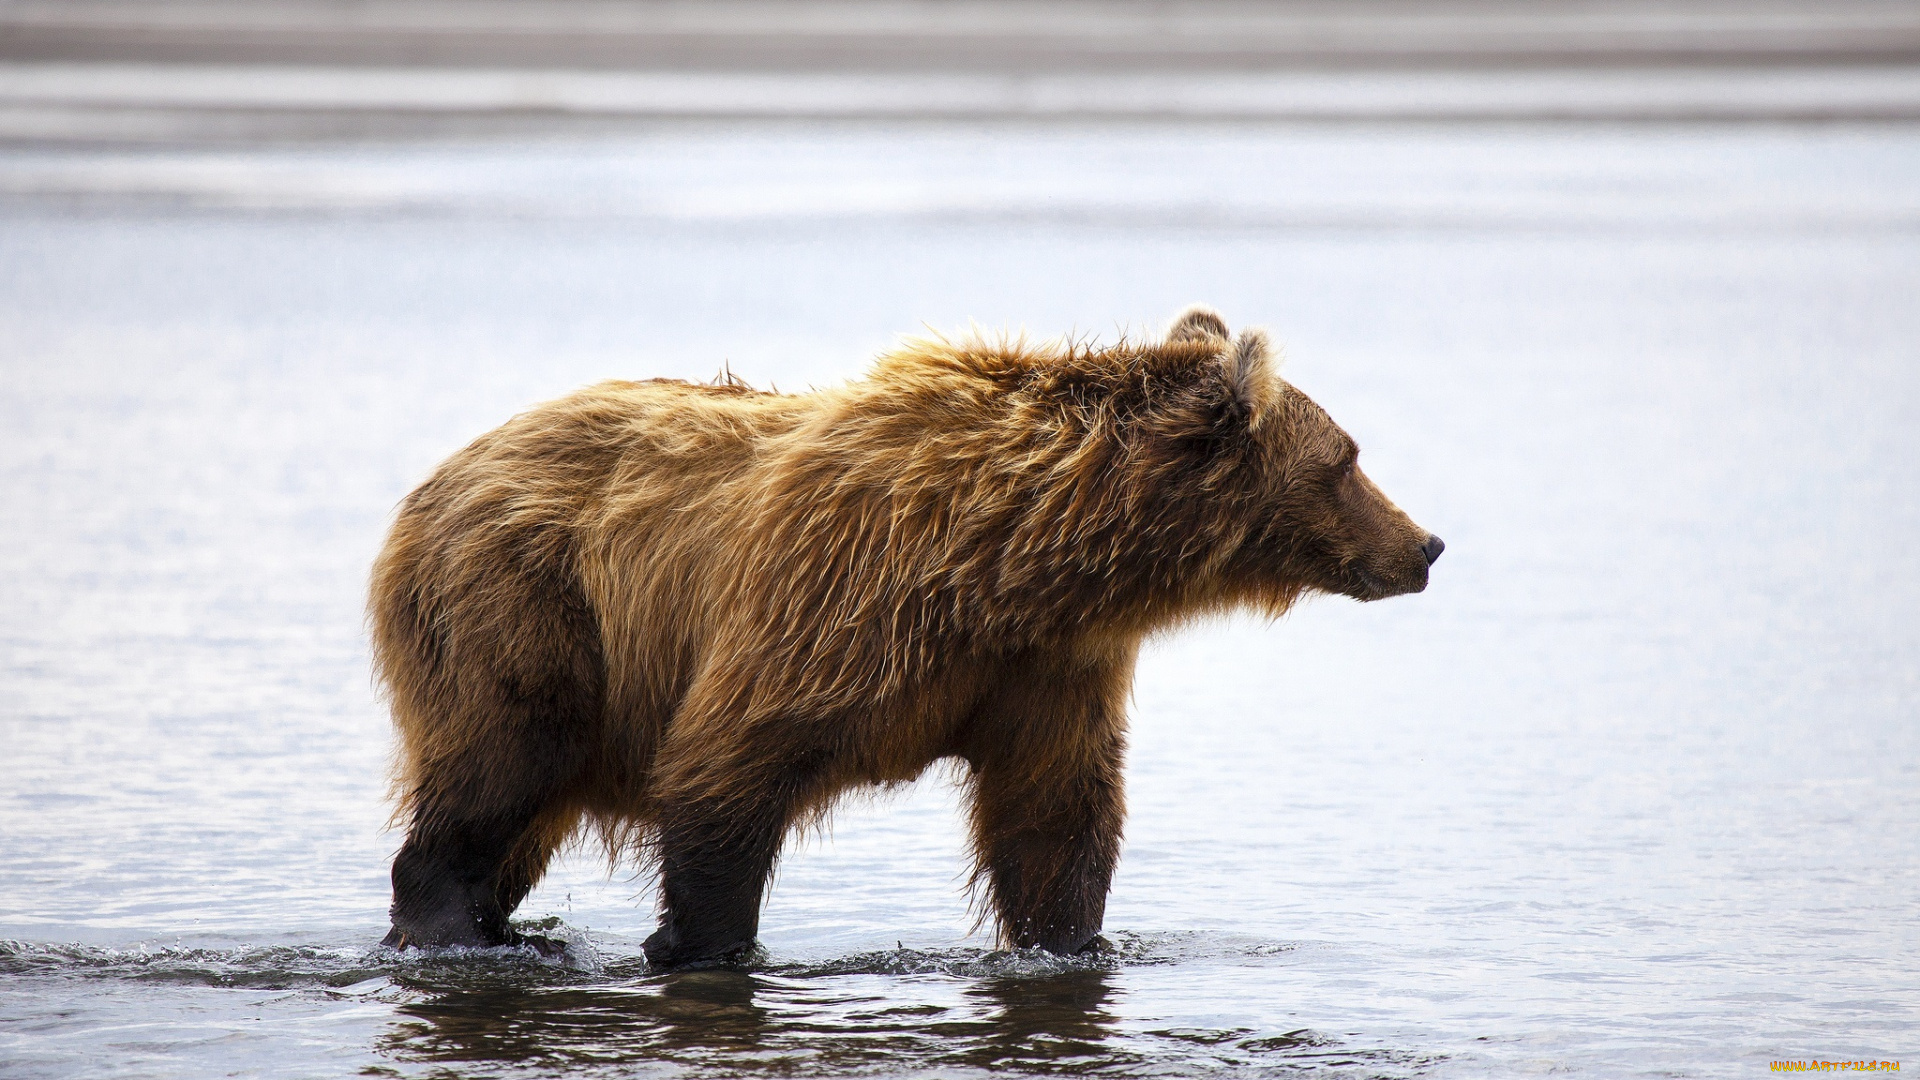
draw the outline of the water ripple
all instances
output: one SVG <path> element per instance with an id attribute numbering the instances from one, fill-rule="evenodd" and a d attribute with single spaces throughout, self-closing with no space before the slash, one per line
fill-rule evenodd
<path id="1" fill-rule="evenodd" d="M 729 968 L 664 973 L 651 970 L 627 941 L 594 938 L 551 918 L 530 926 L 568 942 L 566 955 L 555 961 L 523 948 L 405 951 L 345 941 L 213 947 L 162 943 L 120 947 L 0 940 L 0 975 L 29 981 L 43 991 L 60 983 L 108 984 L 90 996 L 111 997 L 113 984 L 227 991 L 283 991 L 372 1007 L 383 1021 L 369 1042 L 387 1072 L 460 1063 L 499 1075 L 550 1075 L 590 1065 L 670 1072 L 693 1068 L 741 1076 L 846 1075 L 929 1071 L 942 1076 L 997 1072 L 1072 1076 L 1258 1075 L 1351 1070 L 1370 1076 L 1412 1076 L 1430 1062 L 1406 1051 L 1356 1046 L 1322 1030 L 1172 1025 L 1126 1015 L 1116 977 L 1121 972 L 1236 954 L 1252 961 L 1285 953 L 1292 946 L 1204 935 L 1115 933 L 1107 950 L 1079 957 L 1060 957 L 1033 950 L 895 948 L 820 961 L 760 960 Z"/>

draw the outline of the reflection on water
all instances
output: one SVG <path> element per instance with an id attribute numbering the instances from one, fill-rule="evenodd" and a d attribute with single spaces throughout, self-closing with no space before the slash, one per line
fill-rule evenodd
<path id="1" fill-rule="evenodd" d="M 910 1064 L 1069 1073 L 1122 1071 L 1146 1058 L 1106 1045 L 1116 1019 L 1106 1008 L 1114 994 L 1109 971 L 1063 965 L 1052 959 L 964 953 L 942 956 L 902 952 L 869 956 L 870 970 L 839 964 L 831 975 L 810 968 L 717 969 L 648 976 L 639 960 L 611 963 L 586 986 L 561 977 L 519 978 L 422 968 L 394 977 L 393 984 L 419 998 L 397 1007 L 398 1017 L 379 1045 L 398 1060 L 548 1065 L 675 1063 L 690 1066 L 720 1065 L 738 1073 L 837 1073 Z M 978 979 L 951 973 L 899 977 L 903 965 L 927 971 L 997 968 L 1000 974 Z M 938 1003 L 900 992 L 902 979 L 937 982 Z"/>
<path id="2" fill-rule="evenodd" d="M 1106 1045 L 1115 1018 L 1103 1009 L 1113 994 L 1107 973 L 1089 970 L 1033 977 L 1006 976 L 963 989 L 958 1004 L 898 1003 L 886 995 L 750 972 L 711 970 L 670 975 L 621 987 L 550 987 L 511 985 L 433 990 L 411 982 L 406 985 L 429 994 L 426 1000 L 406 1005 L 380 1045 L 400 1060 L 560 1065 L 669 1062 L 692 1066 L 724 1064 L 730 1072 L 839 1073 L 881 1067 L 940 1065 L 1037 1072 L 1091 1073 L 1122 1071 L 1146 1058 Z"/>
<path id="3" fill-rule="evenodd" d="M 51 987 L 90 987 L 93 997 L 113 995 L 119 985 L 231 994 L 291 994 L 338 1009 L 374 1007 L 383 1018 L 366 1039 L 380 1073 L 456 1067 L 461 1075 L 546 1074 L 617 1065 L 621 1074 L 843 1075 L 932 1070 L 945 1075 L 1028 1074 L 1149 1076 L 1243 1069 L 1361 1066 L 1369 1076 L 1418 1074 L 1438 1059 L 1409 1052 L 1373 1049 L 1320 1031 L 1174 1025 L 1123 1009 L 1122 972 L 1192 961 L 1177 942 L 1124 937 L 1117 953 L 1092 961 L 974 949 L 886 951 L 816 965 L 766 964 L 745 968 L 653 974 L 638 954 L 604 958 L 578 938 L 562 962 L 512 948 L 412 953 L 318 945 L 228 949 L 169 947 L 122 949 L 0 941 L 0 977 L 33 977 L 41 996 Z"/>
<path id="4" fill-rule="evenodd" d="M 817 968 L 720 969 L 649 976 L 640 961 L 616 962 L 583 983 L 553 972 L 515 977 L 436 968 L 395 974 L 391 984 L 410 995 L 378 1042 L 382 1052 L 403 1063 L 482 1063 L 540 1069 L 598 1065 L 715 1067 L 729 1074 L 820 1075 L 924 1069 L 1083 1075 L 1150 1075 L 1259 1062 L 1409 1064 L 1411 1056 L 1339 1049 L 1339 1040 L 1306 1029 L 1263 1035 L 1251 1029 L 1168 1028 L 1128 1031 L 1113 1008 L 1119 993 L 1111 966 L 1062 965 L 1052 958 L 962 952 L 932 954 L 904 951 L 866 956 L 871 971 L 837 963 L 830 975 Z M 930 974 L 900 976 L 902 968 Z"/>
<path id="5" fill-rule="evenodd" d="M 1115 1017 L 1104 1008 L 1111 1002 L 1112 989 L 1104 972 L 1084 971 L 1031 980 L 1013 979 L 993 980 L 969 992 L 995 1006 L 990 1032 L 984 1034 L 977 1049 L 964 1054 L 963 1061 L 984 1067 L 1014 1067 L 1039 1071 L 1063 1071 L 1078 1063 L 1101 1062 L 1108 1067 L 1137 1061 L 1138 1056 L 1115 1052 L 1106 1045 Z"/>

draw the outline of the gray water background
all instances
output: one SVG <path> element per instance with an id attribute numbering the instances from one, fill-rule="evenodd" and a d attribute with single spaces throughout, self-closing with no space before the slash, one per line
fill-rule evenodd
<path id="1" fill-rule="evenodd" d="M 665 125 L 610 139 L 368 147 L 0 150 L 0 1046 L 2 1076 L 689 1075 L 1756 1075 L 1777 1059 L 1914 1059 L 1920 1020 L 1920 619 L 1920 130 L 1907 126 Z M 393 505 L 445 455 L 527 405 L 604 377 L 737 375 L 787 389 L 852 378 L 899 333 L 980 324 L 1045 334 L 1146 332 L 1194 300 L 1271 331 L 1289 352 L 1284 371 L 1354 433 L 1380 486 L 1450 545 L 1426 594 L 1370 605 L 1320 599 L 1273 624 L 1242 618 L 1181 630 L 1148 648 L 1135 692 L 1127 843 L 1106 919 L 1117 956 L 1088 964 L 991 953 L 963 893 L 960 821 L 947 777 L 845 811 L 786 858 L 762 921 L 767 960 L 748 972 L 648 974 L 636 948 L 651 926 L 652 882 L 573 853 L 521 909 L 574 942 L 563 965 L 510 954 L 399 956 L 385 952 L 387 722 L 369 681 L 361 612 L 365 574 Z"/>

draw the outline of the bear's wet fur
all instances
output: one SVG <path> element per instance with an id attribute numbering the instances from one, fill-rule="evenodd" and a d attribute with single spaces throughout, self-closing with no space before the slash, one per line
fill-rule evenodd
<path id="1" fill-rule="evenodd" d="M 765 885 L 787 835 L 822 818 L 849 788 L 909 782 L 941 758 L 964 762 L 976 876 L 1007 945 L 1073 953 L 1095 944 L 1122 833 L 1125 708 L 1143 637 L 1205 614 L 1247 607 L 1276 616 L 1309 589 L 1369 599 L 1421 590 L 1440 547 L 1357 470 L 1355 442 L 1275 372 L 1263 334 L 1231 336 L 1219 315 L 1199 307 L 1178 318 L 1164 340 L 1111 346 L 919 339 L 880 359 L 865 379 L 800 395 L 760 392 L 740 383 L 606 382 L 522 414 L 454 455 L 404 501 L 372 576 L 373 653 L 400 733 L 396 817 L 409 831 L 393 865 L 392 946 L 517 942 L 507 919 L 577 829 L 593 826 L 611 853 L 658 863 L 662 922 L 644 950 L 660 966 L 726 962 L 753 947 Z"/>

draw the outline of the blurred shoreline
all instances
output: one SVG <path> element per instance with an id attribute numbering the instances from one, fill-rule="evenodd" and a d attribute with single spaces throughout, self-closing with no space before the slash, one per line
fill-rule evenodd
<path id="1" fill-rule="evenodd" d="M 679 119 L 946 119 L 1320 121 L 1908 122 L 1920 119 L 1920 5 L 1904 0 L 1619 3 L 1329 2 L 855 2 L 728 0 L 695 4 L 628 0 L 248 0 L 14 0 L 0 3 L 0 142 L 110 144 L 334 140 L 593 133 Z"/>
<path id="2" fill-rule="evenodd" d="M 1906 0 L 1427 0 L 702 0 L 696 4 L 669 0 L 11 0 L 0 6 L 0 55 L 9 60 L 397 66 L 834 70 L 984 70 L 1034 72 L 1388 66 L 1642 66 L 1826 64 L 1910 64 L 1920 60 L 1920 7 Z"/>

